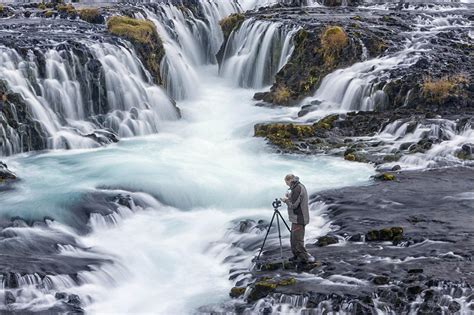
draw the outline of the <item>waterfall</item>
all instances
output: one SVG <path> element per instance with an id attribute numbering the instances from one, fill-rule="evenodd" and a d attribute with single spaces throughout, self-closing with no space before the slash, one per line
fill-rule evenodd
<path id="1" fill-rule="evenodd" d="M 40 60 L 31 49 L 25 56 L 21 56 L 14 48 L 0 46 L 0 74 L 12 91 L 21 95 L 33 117 L 40 125 L 46 136 L 45 142 L 48 149 L 85 148 L 95 147 L 104 142 L 112 142 L 116 132 L 121 138 L 158 132 L 160 121 L 178 118 L 177 111 L 162 89 L 152 84 L 151 79 L 132 49 L 125 44 L 95 43 L 86 41 L 75 43 L 85 51 L 81 53 L 67 45 L 59 45 L 40 52 L 44 60 Z M 3 141 L 8 145 L 2 146 L 2 155 L 22 152 L 21 135 L 10 127 L 3 131 Z M 6 133 L 12 135 L 7 138 Z"/>
<path id="2" fill-rule="evenodd" d="M 272 83 L 275 75 L 288 60 L 293 50 L 292 39 L 298 29 L 295 27 L 272 22 L 263 21 L 252 19 L 244 21 L 241 27 L 231 33 L 225 47 L 222 64 L 220 70 L 220 75 L 233 80 L 236 85 L 244 87 L 261 88 Z"/>

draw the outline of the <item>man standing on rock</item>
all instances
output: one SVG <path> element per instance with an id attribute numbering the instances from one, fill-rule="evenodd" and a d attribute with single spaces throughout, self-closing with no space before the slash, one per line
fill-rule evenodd
<path id="1" fill-rule="evenodd" d="M 306 262 L 314 262 L 315 260 L 306 250 L 304 244 L 305 225 L 309 223 L 309 210 L 308 195 L 305 186 L 299 182 L 299 177 L 292 174 L 285 175 L 285 182 L 290 188 L 290 193 L 287 193 L 285 198 L 281 198 L 281 201 L 287 204 L 289 220 L 292 223 L 291 230 L 290 240 L 293 256 L 289 261 Z"/>

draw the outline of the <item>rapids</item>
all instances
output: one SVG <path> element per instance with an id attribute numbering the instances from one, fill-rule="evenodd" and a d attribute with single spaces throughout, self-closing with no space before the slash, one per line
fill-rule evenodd
<path id="1" fill-rule="evenodd" d="M 188 313 L 200 305 L 225 301 L 230 283 L 227 279 L 228 267 L 223 258 L 239 254 L 240 267 L 246 268 L 254 252 L 240 252 L 231 245 L 242 236 L 227 233 L 241 218 L 269 219 L 271 201 L 286 192 L 282 177 L 289 172 L 298 173 L 311 192 L 327 188 L 366 184 L 373 171 L 372 166 L 361 164 L 355 165 L 337 158 L 282 156 L 267 150 L 263 141 L 252 137 L 254 123 L 271 120 L 286 113 L 284 109 L 278 110 L 255 107 L 250 100 L 254 91 L 239 88 L 217 76 L 217 65 L 198 68 L 202 86 L 199 97 L 178 103 L 184 117 L 179 121 L 165 123 L 160 134 L 124 140 L 106 147 L 86 150 L 54 151 L 41 154 L 13 156 L 6 160 L 22 179 L 16 191 L 2 194 L 2 209 L 8 209 L 10 215 L 40 220 L 45 216 L 53 217 L 65 227 L 78 225 L 70 211 L 86 194 L 103 189 L 117 189 L 148 205 L 135 214 L 125 211 L 108 221 L 95 214 L 88 223 L 93 232 L 83 237 L 68 229 L 87 252 L 65 248 L 62 255 L 95 255 L 114 260 L 114 264 L 106 264 L 94 272 L 84 272 L 79 284 L 62 287 L 58 285 L 42 293 L 44 304 L 35 305 L 37 311 L 49 301 L 46 297 L 57 289 L 77 294 L 85 301 L 91 301 L 86 310 L 99 313 L 126 310 L 132 312 Z M 315 213 L 313 237 L 321 234 L 320 230 L 327 222 Z"/>

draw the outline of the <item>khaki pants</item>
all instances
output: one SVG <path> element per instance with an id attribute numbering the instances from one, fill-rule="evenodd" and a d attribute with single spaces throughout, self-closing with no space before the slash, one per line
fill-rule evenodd
<path id="1" fill-rule="evenodd" d="M 291 230 L 290 240 L 291 248 L 293 255 L 299 259 L 299 260 L 306 261 L 310 256 L 308 252 L 306 250 L 304 245 L 304 241 L 305 227 L 304 225 L 292 223 Z"/>

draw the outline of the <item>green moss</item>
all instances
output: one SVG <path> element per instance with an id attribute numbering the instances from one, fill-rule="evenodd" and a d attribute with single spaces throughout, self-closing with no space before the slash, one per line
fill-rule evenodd
<path id="1" fill-rule="evenodd" d="M 144 44 L 149 44 L 158 37 L 154 24 L 148 20 L 136 19 L 124 16 L 113 16 L 108 20 L 107 27 L 109 32 L 117 36 L 124 37 L 132 41 Z"/>
<path id="2" fill-rule="evenodd" d="M 225 38 L 228 38 L 232 31 L 237 28 L 241 25 L 245 18 L 246 17 L 242 14 L 238 13 L 234 13 L 225 18 L 222 19 L 219 23 L 223 32 Z"/>
<path id="3" fill-rule="evenodd" d="M 283 279 L 278 282 L 278 286 L 286 286 L 295 285 L 297 281 L 296 280 L 295 278 L 291 277 L 289 278 Z"/>
<path id="4" fill-rule="evenodd" d="M 291 150 L 296 147 L 292 140 L 301 140 L 309 137 L 314 136 L 314 129 L 312 125 L 279 124 L 271 124 L 269 125 L 256 125 L 254 129 L 254 135 L 258 137 L 264 137 L 271 143 L 285 150 Z"/>
<path id="5" fill-rule="evenodd" d="M 49 18 L 53 17 L 55 13 L 53 11 L 49 10 L 50 11 L 45 12 L 44 16 L 47 18 Z"/>
<path id="6" fill-rule="evenodd" d="M 388 181 L 392 181 L 396 179 L 395 175 L 387 173 L 383 173 L 382 178 L 384 179 L 382 180 Z"/>
<path id="7" fill-rule="evenodd" d="M 237 298 L 241 296 L 245 293 L 246 289 L 245 287 L 233 287 L 229 293 L 230 297 L 235 298 Z"/>
<path id="8" fill-rule="evenodd" d="M 152 75 L 156 84 L 161 84 L 160 67 L 160 63 L 164 55 L 164 50 L 162 42 L 156 30 L 155 26 L 152 21 L 141 19 L 136 19 L 124 16 L 112 16 L 107 23 L 107 29 L 111 34 L 122 37 L 130 41 L 134 46 L 137 49 L 138 55 Z"/>
<path id="9" fill-rule="evenodd" d="M 0 13 L 3 13 L 4 11 L 4 7 L 1 3 L 0 5 Z"/>
<path id="10" fill-rule="evenodd" d="M 46 6 L 44 2 L 40 3 L 39 3 L 37 7 L 38 7 L 38 9 L 42 10 L 46 10 L 47 7 Z"/>
<path id="11" fill-rule="evenodd" d="M 332 128 L 333 126 L 334 121 L 336 121 L 339 117 L 339 115 L 335 114 L 331 115 L 329 115 L 321 119 L 317 122 L 314 125 L 315 128 L 326 129 L 328 130 Z"/>
<path id="12" fill-rule="evenodd" d="M 98 8 L 85 8 L 87 9 L 82 9 L 78 11 L 80 19 L 81 19 L 87 22 L 92 23 L 99 24 L 103 22 L 103 17 L 100 12 Z"/>

